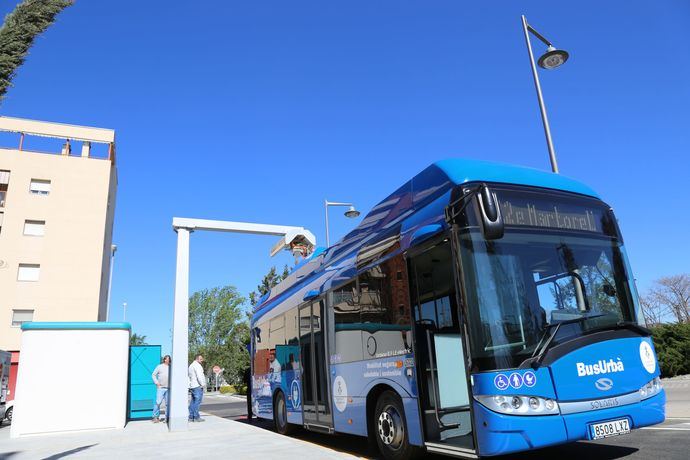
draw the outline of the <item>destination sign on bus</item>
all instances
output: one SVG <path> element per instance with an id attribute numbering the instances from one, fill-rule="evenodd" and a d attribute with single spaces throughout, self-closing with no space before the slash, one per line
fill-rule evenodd
<path id="1" fill-rule="evenodd" d="M 564 230 L 570 230 L 602 233 L 602 221 L 605 217 L 603 209 L 595 206 L 589 207 L 569 202 L 561 202 L 541 199 L 541 197 L 515 196 L 497 195 L 500 205 L 504 223 L 510 226 L 525 226 Z"/>

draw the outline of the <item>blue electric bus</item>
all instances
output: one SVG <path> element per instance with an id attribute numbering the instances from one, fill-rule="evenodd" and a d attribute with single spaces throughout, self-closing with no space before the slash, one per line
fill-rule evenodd
<path id="1" fill-rule="evenodd" d="M 287 433 L 296 426 L 327 433 L 348 433 L 367 437 L 386 459 L 407 459 L 426 451 L 466 458 L 504 454 L 585 439 L 596 439 L 629 433 L 633 429 L 662 422 L 665 417 L 665 394 L 659 379 L 660 372 L 649 331 L 641 326 L 639 301 L 617 221 L 610 207 L 588 186 L 566 177 L 529 168 L 452 158 L 431 165 L 374 207 L 358 226 L 332 247 L 316 251 L 258 303 L 251 322 L 251 409 L 256 416 L 273 420 L 278 433 Z"/>

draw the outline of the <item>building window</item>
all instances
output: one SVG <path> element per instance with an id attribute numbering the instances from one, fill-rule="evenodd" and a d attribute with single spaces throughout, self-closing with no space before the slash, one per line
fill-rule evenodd
<path id="1" fill-rule="evenodd" d="M 51 190 L 51 180 L 35 179 L 31 179 L 30 186 L 30 193 L 40 195 L 48 195 Z"/>
<path id="2" fill-rule="evenodd" d="M 4 170 L 0 170 L 0 208 L 5 207 L 6 196 L 9 182 L 10 175 L 10 171 Z"/>
<path id="3" fill-rule="evenodd" d="M 29 236 L 44 236 L 45 230 L 45 221 L 39 220 L 25 220 L 24 229 L 23 234 Z"/>
<path id="4" fill-rule="evenodd" d="M 11 327 L 20 327 L 24 323 L 33 321 L 34 310 L 27 310 L 21 309 L 23 310 L 13 310 Z"/>
<path id="5" fill-rule="evenodd" d="M 40 264 L 19 264 L 17 281 L 29 281 L 34 282 L 39 280 L 40 270 Z"/>

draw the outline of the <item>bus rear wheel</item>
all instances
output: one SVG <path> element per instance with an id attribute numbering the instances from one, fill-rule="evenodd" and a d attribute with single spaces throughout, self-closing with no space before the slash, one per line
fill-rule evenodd
<path id="1" fill-rule="evenodd" d="M 285 397 L 282 391 L 281 391 L 276 394 L 274 401 L 273 413 L 274 425 L 277 432 L 284 435 L 288 435 L 294 431 L 294 426 L 290 425 L 287 420 L 287 406 L 285 401 Z"/>
<path id="2" fill-rule="evenodd" d="M 374 432 L 370 435 L 375 436 L 379 451 L 386 460 L 407 460 L 417 458 L 422 452 L 421 448 L 409 444 L 409 438 L 402 401 L 398 395 L 391 391 L 385 391 L 378 398 L 374 414 Z"/>

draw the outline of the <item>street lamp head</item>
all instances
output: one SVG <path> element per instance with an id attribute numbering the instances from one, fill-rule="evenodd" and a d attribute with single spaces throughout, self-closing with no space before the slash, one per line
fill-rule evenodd
<path id="1" fill-rule="evenodd" d="M 349 218 L 355 218 L 359 216 L 360 214 L 361 213 L 357 210 L 356 210 L 354 206 L 350 206 L 348 210 L 344 213 L 345 216 Z"/>
<path id="2" fill-rule="evenodd" d="M 565 63 L 570 55 L 566 51 L 557 49 L 550 45 L 548 48 L 546 53 L 541 56 L 538 60 L 538 65 L 542 68 L 550 70 L 558 67 Z"/>

